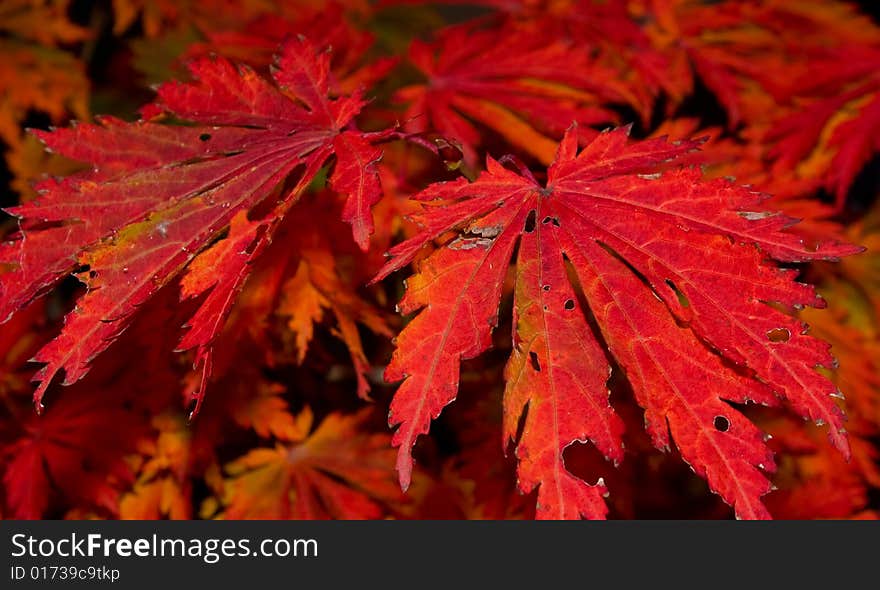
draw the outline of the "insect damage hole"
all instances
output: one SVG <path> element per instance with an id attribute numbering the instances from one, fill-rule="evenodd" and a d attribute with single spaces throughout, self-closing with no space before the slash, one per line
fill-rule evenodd
<path id="1" fill-rule="evenodd" d="M 714 417 L 713 424 L 716 430 L 720 432 L 727 432 L 730 427 L 730 421 L 724 416 L 718 416 Z"/>
<path id="2" fill-rule="evenodd" d="M 199 135 L 199 140 L 203 142 L 209 141 L 212 137 L 212 135 L 208 133 L 201 133 L 203 134 Z"/>
<path id="3" fill-rule="evenodd" d="M 525 233 L 531 233 L 535 231 L 536 225 L 536 212 L 533 208 L 530 212 L 525 222 L 524 229 Z"/>
<path id="4" fill-rule="evenodd" d="M 530 361 L 532 368 L 537 372 L 541 372 L 541 367 L 538 356 L 533 350 L 529 352 Z"/>
<path id="5" fill-rule="evenodd" d="M 787 342 L 791 338 L 791 333 L 788 329 L 784 328 L 775 328 L 767 331 L 766 335 L 769 341 L 775 343 Z"/>
<path id="6" fill-rule="evenodd" d="M 575 307 L 575 301 L 572 299 L 568 299 L 564 302 L 563 306 L 565 310 L 570 311 L 574 309 Z"/>
<path id="7" fill-rule="evenodd" d="M 667 286 L 674 292 L 678 300 L 679 305 L 684 308 L 690 307 L 690 302 L 686 296 L 678 287 L 673 281 L 669 279 L 665 279 L 664 281 Z"/>

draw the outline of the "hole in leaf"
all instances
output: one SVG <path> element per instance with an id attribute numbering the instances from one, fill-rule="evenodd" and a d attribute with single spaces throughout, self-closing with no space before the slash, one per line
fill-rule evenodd
<path id="1" fill-rule="evenodd" d="M 556 217 L 546 216 L 542 221 L 543 224 L 546 224 L 550 223 L 557 227 L 561 226 L 558 218 Z"/>
<path id="2" fill-rule="evenodd" d="M 435 138 L 434 142 L 437 148 L 439 157 L 443 162 L 447 169 L 451 171 L 457 170 L 460 166 L 464 157 L 461 145 L 456 142 L 448 140 L 444 138 Z"/>
<path id="3" fill-rule="evenodd" d="M 567 310 L 573 310 L 575 307 L 575 303 L 573 299 L 569 299 L 564 302 L 564 309 Z"/>
<path id="4" fill-rule="evenodd" d="M 530 351 L 529 354 L 531 364 L 533 369 L 537 372 L 541 372 L 541 367 L 539 361 L 538 355 L 534 351 Z"/>
<path id="5" fill-rule="evenodd" d="M 610 349 L 588 300 L 585 295 L 582 285 L 575 269 L 567 254 L 563 253 L 563 258 L 566 270 L 566 275 L 571 284 L 574 289 L 574 294 L 579 304 L 579 309 L 593 336 L 600 345 L 607 361 L 612 367 L 619 366 L 616 360 L 610 352 Z"/>
<path id="6" fill-rule="evenodd" d="M 546 292 L 550 291 L 551 287 L 550 285 L 543 285 L 542 289 Z"/>
<path id="7" fill-rule="evenodd" d="M 524 230 L 526 233 L 530 233 L 534 232 L 536 225 L 536 210 L 531 210 L 527 218 L 525 223 Z"/>
<path id="8" fill-rule="evenodd" d="M 522 437 L 527 421 L 530 405 L 527 403 L 523 408 L 522 412 L 518 419 L 516 433 L 512 440 L 506 441 L 504 450 L 506 457 L 511 457 L 515 451 L 515 448 L 519 443 Z"/>
<path id="9" fill-rule="evenodd" d="M 775 343 L 786 342 L 790 339 L 791 335 L 790 331 L 785 328 L 776 328 L 769 330 L 766 334 L 768 340 Z"/>
<path id="10" fill-rule="evenodd" d="M 199 140 L 203 142 L 208 141 L 212 138 L 211 134 L 207 133 L 204 133 L 199 136 Z"/>
<path id="11" fill-rule="evenodd" d="M 614 479 L 616 469 L 612 461 L 603 455 L 594 444 L 577 439 L 563 450 L 563 462 L 565 469 L 577 477 L 591 483 L 601 481 L 607 482 Z"/>
<path id="12" fill-rule="evenodd" d="M 716 430 L 720 432 L 727 432 L 730 427 L 730 422 L 726 417 L 722 416 L 716 416 L 714 419 L 713 424 Z"/>
<path id="13" fill-rule="evenodd" d="M 682 291 L 678 288 L 674 282 L 669 279 L 664 279 L 667 286 L 674 291 L 677 297 L 679 304 L 684 308 L 688 308 L 690 305 L 689 301 Z"/>
<path id="14" fill-rule="evenodd" d="M 89 264 L 85 264 L 79 266 L 74 269 L 71 274 L 75 276 L 77 275 L 82 276 L 87 275 L 91 278 L 95 278 L 98 274 L 97 271 L 93 270 Z"/>
<path id="15" fill-rule="evenodd" d="M 264 234 L 266 233 L 267 229 L 267 225 L 261 225 L 257 230 L 255 239 L 247 246 L 244 252 L 248 255 L 252 255 L 260 243 Z"/>

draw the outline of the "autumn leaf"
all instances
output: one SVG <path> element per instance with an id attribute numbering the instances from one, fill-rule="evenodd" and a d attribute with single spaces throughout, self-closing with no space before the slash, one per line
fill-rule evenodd
<path id="1" fill-rule="evenodd" d="M 299 256 L 295 271 L 282 287 L 281 298 L 277 313 L 287 319 L 287 327 L 294 338 L 297 363 L 302 364 L 313 337 L 315 325 L 321 324 L 326 312 L 331 312 L 335 320 L 334 335 L 344 342 L 349 351 L 357 380 L 359 397 L 367 398 L 370 390 L 367 375 L 370 371 L 370 365 L 364 351 L 357 324 L 362 324 L 377 334 L 390 339 L 393 335 L 386 318 L 374 307 L 360 297 L 355 290 L 356 283 L 342 277 L 337 266 L 337 260 L 340 256 L 339 248 L 326 238 L 326 226 L 313 225 L 298 232 L 294 237 L 293 244 Z M 312 219 L 320 222 L 323 211 L 314 207 Z"/>
<path id="2" fill-rule="evenodd" d="M 380 252 L 363 252 L 347 234 L 350 230 L 341 219 L 342 204 L 339 196 L 327 191 L 308 192 L 278 226 L 271 243 L 254 263 L 247 267 L 249 276 L 213 346 L 212 382 L 218 382 L 220 402 L 234 420 L 251 412 L 247 408 L 250 398 L 263 390 L 263 381 L 259 374 L 250 374 L 236 387 L 235 404 L 227 397 L 232 383 L 237 383 L 244 367 L 250 365 L 277 369 L 295 364 L 304 364 L 314 336 L 326 332 L 340 339 L 348 348 L 357 389 L 363 398 L 369 390 L 368 379 L 376 380 L 374 367 L 367 358 L 361 336 L 361 326 L 385 338 L 393 335 L 387 321 L 393 317 L 380 310 L 371 299 L 378 289 L 358 290 L 385 261 Z M 212 280 L 212 258 L 209 249 L 182 281 L 184 291 L 197 280 Z M 204 382 L 198 373 L 187 377 L 186 391 L 198 391 Z M 377 226 L 380 232 L 373 239 L 387 245 L 393 224 Z M 401 200 L 385 196 L 378 218 L 384 220 L 388 214 L 389 201 Z M 227 240 L 221 240 L 214 245 L 219 251 Z M 344 369 L 339 375 L 351 373 Z"/>
<path id="3" fill-rule="evenodd" d="M 238 18 L 221 18 L 219 22 L 188 22 L 184 19 L 174 28 L 162 32 L 158 38 L 136 39 L 129 43 L 134 55 L 134 67 L 143 74 L 144 83 L 158 83 L 186 73 L 181 64 L 194 58 L 220 55 L 236 63 L 249 65 L 262 74 L 268 74 L 272 66 L 277 48 L 289 36 L 304 35 L 315 41 L 317 50 L 331 50 L 331 94 L 352 94 L 362 87 L 369 87 L 385 76 L 398 61 L 396 57 L 376 57 L 373 50 L 374 36 L 368 32 L 352 25 L 351 18 L 340 4 L 331 1 L 325 7 L 276 5 L 266 6 L 264 11 L 249 11 Z"/>
<path id="4" fill-rule="evenodd" d="M 59 122 L 71 114 L 84 119 L 89 113 L 88 105 L 89 87 L 82 64 L 70 54 L 55 48 L 39 46 L 13 39 L 0 38 L 0 52 L 5 57 L 0 63 L 0 139 L 12 148 L 17 148 L 23 141 L 21 125 L 30 111 L 43 112 L 54 122 Z"/>
<path id="5" fill-rule="evenodd" d="M 772 196 L 767 206 L 800 221 L 789 230 L 802 236 L 810 243 L 832 238 L 865 245 L 862 239 L 847 239 L 844 235 L 844 227 L 836 217 L 835 208 L 822 200 L 818 194 L 822 184 L 815 178 L 802 178 L 789 169 L 768 165 L 770 158 L 768 146 L 756 137 L 764 134 L 763 129 L 751 128 L 744 138 L 731 137 L 718 127 L 702 128 L 698 120 L 692 118 L 666 119 L 653 133 L 650 137 L 701 137 L 706 138 L 700 150 L 682 158 L 681 163 L 701 166 L 706 178 L 733 178 L 739 183 Z M 844 264 L 850 264 L 864 257 L 846 258 Z"/>
<path id="6" fill-rule="evenodd" d="M 393 454 L 386 435 L 366 433 L 361 429 L 367 414 L 348 415 L 332 414 L 325 418 L 301 444 L 284 444 L 279 441 L 272 447 L 254 449 L 225 466 L 226 478 L 219 502 L 224 519 L 321 519 L 325 518 L 352 519 L 379 518 L 396 504 L 404 500 L 395 482 Z M 311 412 L 307 409 L 296 418 L 308 425 L 312 419 Z"/>
<path id="7" fill-rule="evenodd" d="M 820 275 L 819 291 L 830 304 L 827 310 L 804 309 L 801 315 L 810 325 L 812 334 L 830 343 L 839 364 L 829 375 L 846 395 L 848 430 L 853 457 L 848 461 L 835 452 L 816 428 L 805 428 L 795 421 L 777 418 L 760 423 L 773 435 L 775 445 L 782 457 L 779 473 L 773 482 L 780 489 L 768 497 L 768 505 L 775 518 L 797 519 L 810 518 L 848 518 L 869 516 L 864 511 L 870 504 L 870 498 L 880 487 L 880 473 L 877 449 L 871 442 L 880 432 L 880 342 L 871 302 L 864 299 L 864 290 L 869 284 L 867 277 L 849 278 L 835 274 L 824 276 Z M 871 252 L 846 262 L 872 258 Z M 848 234 L 854 236 L 859 234 L 855 225 Z M 836 270 L 840 273 L 846 265 L 839 264 Z"/>
<path id="8" fill-rule="evenodd" d="M 768 496 L 767 504 L 776 519 L 795 519 L 818 518 L 834 519 L 855 518 L 877 518 L 876 514 L 864 511 L 869 504 L 869 497 L 880 481 L 880 472 L 877 467 L 877 450 L 865 440 L 855 436 L 851 439 L 853 454 L 852 460 L 848 461 L 832 448 L 816 428 L 806 428 L 795 420 L 777 419 L 761 423 L 773 436 L 772 444 L 781 458 L 779 472 L 773 480 L 778 489 Z"/>
<path id="9" fill-rule="evenodd" d="M 867 251 L 863 255 L 844 259 L 837 264 L 813 264 L 810 269 L 811 277 L 824 298 L 829 301 L 828 313 L 818 313 L 809 308 L 800 313 L 814 329 L 817 336 L 831 343 L 840 364 L 832 376 L 848 394 L 847 407 L 857 433 L 868 439 L 880 432 L 880 300 L 876 295 L 880 286 L 880 205 L 876 204 L 858 221 L 847 224 L 844 236 L 850 241 L 864 245 Z"/>
<path id="10" fill-rule="evenodd" d="M 376 277 L 383 277 L 407 264 L 423 246 L 438 238 L 442 246 L 422 262 L 400 305 L 402 313 L 420 312 L 397 337 L 397 349 L 386 371 L 387 381 L 403 381 L 392 403 L 389 422 L 394 427 L 401 485 L 406 488 L 412 467 L 410 452 L 414 441 L 456 396 L 460 363 L 487 350 L 497 317 L 502 284 L 513 254 L 517 250 L 514 302 L 514 348 L 506 369 L 505 437 L 515 439 L 521 417 L 526 421 L 517 443 L 519 486 L 526 493 L 538 488 L 538 517 L 550 518 L 604 517 L 603 481 L 590 485 L 566 472 L 561 453 L 575 441 L 591 441 L 610 461 L 622 460 L 622 422 L 608 402 L 606 382 L 612 369 L 603 347 L 626 375 L 645 416 L 647 430 L 657 448 L 669 448 L 671 436 L 682 456 L 743 519 L 769 517 L 759 498 L 771 489 L 765 474 L 774 470 L 773 455 L 763 442 L 762 433 L 728 402 L 775 404 L 780 397 L 799 415 L 828 425 L 828 436 L 843 454 L 848 452 L 836 387 L 813 368 L 833 364 L 827 345 L 807 335 L 803 323 L 764 302 L 789 308 L 823 304 L 811 287 L 794 281 L 793 272 L 771 265 L 766 258 L 793 262 L 837 257 L 860 251 L 856 247 L 830 243 L 809 250 L 797 236 L 784 231 L 792 220 L 761 208 L 762 196 L 722 180 L 706 181 L 692 167 L 660 171 L 660 165 L 699 147 L 692 141 L 669 143 L 662 139 L 628 143 L 625 128 L 602 134 L 577 154 L 577 130 L 568 131 L 542 186 L 526 169 L 513 173 L 491 158 L 479 180 L 432 184 L 415 198 L 426 203 L 422 234 L 391 249 L 394 258 Z"/>
<path id="11" fill-rule="evenodd" d="M 155 438 L 147 438 L 141 443 L 137 460 L 136 479 L 131 489 L 119 499 L 119 519 L 188 519 L 192 517 L 192 483 L 190 479 L 190 442 L 192 434 L 187 428 L 182 416 L 166 413 L 153 418 L 153 426 L 157 433 Z"/>
<path id="12" fill-rule="evenodd" d="M 434 130 L 464 145 L 466 158 L 473 164 L 482 141 L 477 125 L 489 127 L 512 145 L 529 153 L 545 164 L 552 160 L 555 142 L 572 120 L 579 120 L 587 124 L 607 124 L 615 119 L 614 114 L 599 104 L 601 100 L 624 102 L 624 98 L 614 88 L 614 73 L 592 62 L 586 52 L 563 42 L 510 28 L 482 29 L 472 25 L 445 28 L 433 44 L 414 41 L 409 52 L 409 60 L 427 79 L 425 83 L 406 87 L 398 91 L 396 99 L 407 104 L 408 129 L 415 132 Z"/>
<path id="13" fill-rule="evenodd" d="M 39 519 L 49 516 L 55 494 L 59 493 L 68 500 L 114 514 L 119 500 L 119 489 L 114 483 L 130 481 L 133 476 L 124 457 L 134 449 L 142 428 L 136 417 L 124 408 L 118 397 L 103 388 L 71 392 L 54 403 L 52 412 L 46 416 L 24 415 L 10 443 L 4 446 L 0 459 L 5 500 L 14 518 Z"/>
<path id="14" fill-rule="evenodd" d="M 647 22 L 646 33 L 651 39 L 654 50 L 665 57 L 667 83 L 665 88 L 671 98 L 672 108 L 694 93 L 698 79 L 713 93 L 726 112 L 728 127 L 735 128 L 742 123 L 761 116 L 762 110 L 750 112 L 745 94 L 774 90 L 774 73 L 786 71 L 790 76 L 791 66 L 777 22 L 791 16 L 769 3 L 744 3 L 728 2 L 713 6 L 692 0 L 649 0 L 644 3 L 642 19 Z"/>
<path id="15" fill-rule="evenodd" d="M 4 0 L 0 10 L 0 30 L 7 31 L 19 38 L 35 42 L 43 46 L 54 46 L 64 43 L 70 43 L 84 40 L 89 37 L 89 32 L 85 29 L 72 23 L 68 17 L 68 11 L 71 4 L 69 0 Z"/>
<path id="16" fill-rule="evenodd" d="M 847 395 L 846 401 L 852 460 L 845 461 L 812 429 L 777 418 L 768 424 L 782 452 L 786 454 L 776 484 L 780 489 L 769 498 L 772 513 L 778 518 L 805 518 L 811 515 L 827 518 L 864 517 L 872 495 L 880 488 L 880 471 L 876 446 L 872 442 L 880 432 L 880 325 L 875 294 L 880 278 L 876 247 L 880 233 L 877 225 L 879 209 L 875 206 L 860 222 L 848 224 L 846 237 L 866 246 L 869 250 L 863 255 L 846 259 L 837 264 L 813 264 L 809 270 L 821 294 L 829 303 L 827 310 L 804 309 L 800 314 L 809 324 L 814 335 L 830 343 L 839 363 L 829 376 Z"/>
<path id="17" fill-rule="evenodd" d="M 120 335 L 139 306 L 186 269 L 182 293 L 185 298 L 207 294 L 190 321 L 180 349 L 197 349 L 196 361 L 205 375 L 196 397 L 200 401 L 211 369 L 211 346 L 247 276 L 250 263 L 271 240 L 275 227 L 320 169 L 333 161 L 330 185 L 347 198 L 342 213 L 360 247 L 366 248 L 373 227 L 369 209 L 381 196 L 375 165 L 382 152 L 371 144 L 387 137 L 385 133 L 364 134 L 352 122 L 365 103 L 361 94 L 329 98 L 329 54 L 316 52 L 305 38 L 293 38 L 281 47 L 272 83 L 221 58 L 196 59 L 189 66 L 195 82 L 165 84 L 158 89 L 158 102 L 143 109 L 145 119 L 131 124 L 107 116 L 93 124 L 37 134 L 52 149 L 69 158 L 90 163 L 93 169 L 58 180 L 48 180 L 38 185 L 39 199 L 7 210 L 20 219 L 20 232 L 0 248 L 0 258 L 14 269 L 0 276 L 0 319 L 4 319 L 72 271 L 89 289 L 66 319 L 60 335 L 37 354 L 35 360 L 46 364 L 37 374 L 36 404 L 58 372 L 65 370 L 64 384 L 74 383 L 86 374 L 90 361 Z M 164 125 L 156 120 L 164 116 L 189 121 L 194 125 Z M 271 198 L 277 199 L 253 219 L 243 216 Z"/>
<path id="18" fill-rule="evenodd" d="M 307 437 L 311 424 L 304 416 L 294 416 L 285 397 L 287 388 L 266 379 L 259 371 L 256 362 L 247 362 L 220 376 L 214 385 L 217 389 L 210 405 L 199 416 L 198 420 L 191 421 L 175 406 L 155 416 L 152 421 L 153 431 L 139 441 L 137 453 L 128 459 L 136 478 L 119 501 L 120 518 L 149 519 L 161 518 L 192 519 L 196 501 L 193 492 L 193 482 L 203 479 L 213 490 L 222 487 L 218 457 L 224 452 L 218 441 L 232 444 L 241 439 L 252 440 L 254 435 L 284 443 L 299 443 Z"/>
<path id="19" fill-rule="evenodd" d="M 306 518 L 530 519 L 535 518 L 880 518 L 880 208 L 876 188 L 880 35 L 876 9 L 866 0 L 116 0 L 4 0 L 0 7 L 0 209 L 0 517 L 97 519 Z"/>
<path id="20" fill-rule="evenodd" d="M 185 53 L 189 57 L 217 54 L 222 55 L 238 63 L 245 63 L 259 69 L 270 67 L 277 46 L 290 36 L 305 35 L 312 39 L 321 39 L 321 47 L 332 48 L 330 68 L 332 72 L 332 93 L 355 93 L 361 86 L 369 87 L 385 76 L 399 60 L 393 57 L 384 57 L 365 62 L 365 55 L 368 55 L 374 43 L 373 35 L 352 25 L 343 5 L 331 1 L 325 6 L 304 7 L 299 10 L 288 10 L 289 14 L 262 14 L 245 25 L 229 29 L 208 30 L 204 32 L 205 41 L 191 45 Z"/>
<path id="21" fill-rule="evenodd" d="M 74 55 L 61 49 L 59 45 L 83 41 L 90 36 L 88 31 L 72 23 L 66 15 L 70 4 L 65 0 L 10 0 L 0 5 L 0 54 L 4 55 L 0 63 L 0 142 L 5 143 L 7 165 L 16 176 L 14 188 L 22 195 L 30 195 L 28 181 L 36 178 L 27 174 L 27 162 L 33 150 L 22 129 L 22 124 L 34 113 L 44 114 L 52 123 L 60 123 L 67 117 L 73 115 L 82 119 L 89 116 L 88 102 L 90 90 L 84 66 Z"/>
<path id="22" fill-rule="evenodd" d="M 204 32 L 225 30 L 252 21 L 262 16 L 269 15 L 285 16 L 305 10 L 315 11 L 330 8 L 342 2 L 351 12 L 366 12 L 370 9 L 366 0 L 295 0 L 281 3 L 267 0 L 113 0 L 114 23 L 113 32 L 118 35 L 122 35 L 138 21 L 142 23 L 145 37 L 155 38 L 183 23 L 192 24 Z"/>
<path id="23" fill-rule="evenodd" d="M 663 93 L 677 98 L 681 81 L 670 74 L 670 58 L 656 46 L 647 30 L 652 18 L 646 13 L 648 9 L 634 2 L 597 2 L 590 0 L 551 0 L 547 2 L 535 2 L 527 0 L 445 0 L 444 3 L 461 4 L 475 3 L 493 8 L 505 14 L 526 33 L 568 39 L 598 55 L 597 63 L 604 68 L 614 72 L 613 77 L 602 81 L 604 85 L 613 86 L 633 109 L 644 124 L 649 125 L 657 98 Z"/>
<path id="24" fill-rule="evenodd" d="M 272 11 L 274 3 L 263 0 L 249 0 L 245 2 L 236 2 L 228 0 L 183 0 L 174 2 L 169 0 L 113 0 L 114 23 L 113 32 L 118 35 L 123 34 L 140 20 L 147 38 L 155 38 L 167 29 L 172 28 L 182 22 L 194 22 L 205 28 L 236 22 L 236 19 L 249 19 L 259 14 Z"/>
<path id="25" fill-rule="evenodd" d="M 21 202 L 33 200 L 38 196 L 32 187 L 36 184 L 50 176 L 62 176 L 71 174 L 81 169 L 81 165 L 56 154 L 48 153 L 41 142 L 32 135 L 23 135 L 15 145 L 10 147 L 6 155 L 6 163 L 14 178 L 10 183 L 11 188 L 18 193 Z"/>
<path id="26" fill-rule="evenodd" d="M 830 301 L 829 308 L 824 314 L 812 309 L 806 309 L 800 314 L 810 325 L 815 335 L 831 344 L 839 365 L 832 376 L 834 380 L 847 395 L 848 414 L 851 424 L 848 429 L 866 438 L 880 433 L 880 333 L 869 301 L 865 301 L 861 285 L 850 283 L 839 278 L 825 278 L 818 288 L 823 297 Z"/>
<path id="27" fill-rule="evenodd" d="M 768 141 L 775 145 L 774 152 L 780 166 L 794 169 L 802 175 L 820 178 L 827 189 L 835 195 L 837 207 L 841 208 L 849 190 L 859 172 L 880 147 L 878 136 L 880 129 L 880 64 L 880 45 L 852 45 L 828 49 L 825 55 L 810 62 L 809 71 L 797 80 L 790 91 L 792 98 L 801 106 L 781 119 L 768 133 Z"/>
<path id="28" fill-rule="evenodd" d="M 39 347 L 40 343 L 39 330 L 44 324 L 45 307 L 41 302 L 36 302 L 9 321 L 0 334 L 0 399 L 11 398 L 13 394 L 18 394 L 27 388 L 27 375 L 20 369 Z"/>
<path id="29" fill-rule="evenodd" d="M 232 407 L 232 414 L 237 425 L 244 428 L 251 428 L 260 436 L 265 438 L 273 437 L 277 440 L 289 442 L 303 440 L 307 435 L 310 424 L 306 424 L 291 414 L 287 403 L 281 395 L 286 389 L 277 384 L 262 383 L 255 393 L 244 387 L 240 388 L 244 394 L 239 401 L 240 405 Z"/>
<path id="30" fill-rule="evenodd" d="M 470 384 L 470 391 L 462 387 L 463 392 L 469 393 L 491 389 L 492 394 L 479 397 L 462 395 L 462 401 L 470 401 L 467 407 L 458 406 L 456 414 L 447 416 L 455 425 L 460 451 L 448 459 L 444 465 L 443 480 L 454 484 L 459 491 L 459 502 L 466 519 L 532 519 L 534 515 L 534 496 L 521 494 L 517 489 L 514 459 L 505 455 L 505 449 L 497 443 L 503 432 L 503 418 L 501 406 L 501 391 L 496 385 L 499 374 L 485 370 L 478 373 L 484 380 Z M 475 424 L 480 424 L 481 428 L 471 428 Z"/>

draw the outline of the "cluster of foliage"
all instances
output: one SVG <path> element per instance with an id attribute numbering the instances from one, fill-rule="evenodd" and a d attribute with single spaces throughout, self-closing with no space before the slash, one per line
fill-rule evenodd
<path id="1" fill-rule="evenodd" d="M 7 173 L 0 232 L 0 514 L 5 518 L 812 518 L 872 518 L 880 505 L 880 26 L 857 5 L 837 0 L 286 0 L 5 0 L 0 8 L 0 129 Z"/>

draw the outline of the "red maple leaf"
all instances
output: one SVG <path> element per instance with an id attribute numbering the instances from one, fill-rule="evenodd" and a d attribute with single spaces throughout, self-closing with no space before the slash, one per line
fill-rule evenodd
<path id="1" fill-rule="evenodd" d="M 112 483 L 132 480 L 132 474 L 125 460 L 126 454 L 133 451 L 144 428 L 136 414 L 123 408 L 120 397 L 100 386 L 66 394 L 54 404 L 52 412 L 44 416 L 30 414 L 20 422 L 21 432 L 4 447 L 0 459 L 5 500 L 14 518 L 38 519 L 46 516 L 54 494 L 59 492 L 67 500 L 115 513 L 118 502 L 119 491 Z"/>
<path id="2" fill-rule="evenodd" d="M 768 140 L 776 143 L 774 154 L 778 159 L 777 165 L 787 168 L 798 168 L 812 160 L 818 161 L 809 167 L 816 169 L 826 188 L 834 193 L 838 208 L 842 207 L 847 194 L 857 175 L 880 147 L 880 53 L 880 46 L 853 45 L 827 50 L 824 55 L 810 62 L 809 71 L 795 82 L 791 91 L 794 98 L 801 106 L 797 111 L 785 117 L 768 132 Z"/>
<path id="3" fill-rule="evenodd" d="M 384 57 L 364 64 L 364 56 L 368 54 L 374 43 L 373 35 L 355 27 L 350 23 L 343 6 L 331 1 L 324 7 L 307 7 L 297 6 L 287 18 L 274 14 L 264 14 L 243 26 L 239 26 L 233 30 L 205 31 L 206 41 L 194 44 L 187 49 L 186 55 L 190 57 L 207 55 L 211 53 L 222 55 L 238 63 L 246 63 L 257 68 L 264 68 L 271 64 L 278 45 L 292 35 L 303 34 L 312 39 L 321 39 L 321 47 L 332 48 L 331 69 L 336 87 L 332 88 L 334 92 L 349 93 L 354 92 L 362 85 L 368 87 L 387 74 L 398 61 L 397 57 Z"/>
<path id="4" fill-rule="evenodd" d="M 402 487 L 407 486 L 412 468 L 411 447 L 457 393 L 460 361 L 477 356 L 490 346 L 505 278 L 513 253 L 517 252 L 514 301 L 514 349 L 506 369 L 505 438 L 515 439 L 522 416 L 525 422 L 516 446 L 520 490 L 527 493 L 538 487 L 538 516 L 548 518 L 604 517 L 603 481 L 591 486 L 566 471 L 562 451 L 575 441 L 591 441 L 610 461 L 622 460 L 622 422 L 609 403 L 606 382 L 612 369 L 605 350 L 626 375 L 645 416 L 647 430 L 657 448 L 669 448 L 671 435 L 685 461 L 744 519 L 769 516 L 759 498 L 771 489 L 765 473 L 774 470 L 773 456 L 756 427 L 728 402 L 775 404 L 780 397 L 798 414 L 827 425 L 830 439 L 844 454 L 848 452 L 841 410 L 834 404 L 837 388 L 814 368 L 833 364 L 826 344 L 807 335 L 803 323 L 766 303 L 791 308 L 824 305 L 811 287 L 794 281 L 795 271 L 777 268 L 768 258 L 792 262 L 839 257 L 859 250 L 844 244 L 822 244 L 814 251 L 785 229 L 793 220 L 761 208 L 763 196 L 722 180 L 705 181 L 697 168 L 669 168 L 664 163 L 698 148 L 698 142 L 657 139 L 629 143 L 625 128 L 602 134 L 578 153 L 577 131 L 566 133 L 543 186 L 524 168 L 514 173 L 490 158 L 479 180 L 432 184 L 416 197 L 429 209 L 420 216 L 425 231 L 390 250 L 394 258 L 379 274 L 379 279 L 404 266 L 429 242 L 439 238 L 442 246 L 421 262 L 400 305 L 403 314 L 422 310 L 400 334 L 385 379 L 403 381 L 392 402 L 389 423 L 399 426 L 392 441 L 399 446 L 398 467 Z"/>
<path id="5" fill-rule="evenodd" d="M 189 323 L 190 330 L 179 347 L 198 349 L 196 360 L 205 376 L 211 372 L 211 346 L 249 272 L 250 262 L 268 244 L 278 223 L 321 168 L 334 161 L 328 184 L 347 197 L 341 216 L 351 225 L 356 242 L 365 250 L 373 228 L 370 209 L 382 194 L 375 165 L 383 153 L 373 145 L 388 134 L 359 132 L 352 121 L 366 103 L 360 92 L 331 99 L 330 54 L 316 51 L 303 37 L 285 41 L 276 60 L 273 83 L 222 58 L 199 58 L 189 64 L 194 83 L 167 83 L 158 89 L 158 102 L 143 109 L 144 119 L 133 124 L 106 117 L 97 124 L 37 133 L 50 148 L 72 159 L 90 163 L 93 169 L 39 185 L 40 198 L 7 211 L 20 218 L 20 232 L 0 247 L 0 260 L 13 268 L 0 276 L 0 322 L 73 270 L 88 289 L 66 319 L 61 334 L 37 353 L 34 360 L 45 364 L 34 379 L 41 382 L 34 395 L 37 405 L 56 373 L 65 371 L 64 384 L 74 383 L 86 374 L 91 360 L 117 338 L 139 306 L 189 266 L 183 297 L 208 294 Z M 166 114 L 193 125 L 164 125 L 155 120 Z M 229 234 L 211 245 L 231 225 Z M 206 377 L 196 398 L 201 400 Z"/>
<path id="6" fill-rule="evenodd" d="M 334 412 L 329 415 L 304 439 L 295 444 L 277 441 L 273 448 L 263 447 L 255 448 L 225 466 L 228 478 L 224 480 L 218 503 L 226 519 L 276 519 L 280 518 L 313 519 L 377 519 L 405 504 L 407 499 L 394 483 L 393 452 L 388 444 L 387 434 L 372 434 L 363 430 L 369 409 L 348 417 Z M 305 434 L 311 429 L 312 412 L 307 408 L 296 420 L 303 424 Z"/>
<path id="7" fill-rule="evenodd" d="M 470 24 L 444 28 L 433 45 L 416 40 L 410 48 L 409 59 L 427 78 L 426 83 L 409 86 L 398 91 L 397 99 L 408 104 L 407 115 L 410 131 L 435 130 L 462 144 L 468 160 L 474 164 L 482 136 L 475 123 L 491 128 L 511 144 L 534 156 L 545 164 L 552 160 L 555 143 L 550 137 L 559 137 L 574 119 L 588 124 L 612 122 L 616 117 L 611 111 L 599 105 L 600 99 L 623 102 L 622 94 L 615 89 L 615 73 L 597 65 L 583 49 L 548 36 L 519 30 L 513 27 L 484 29 Z"/>

